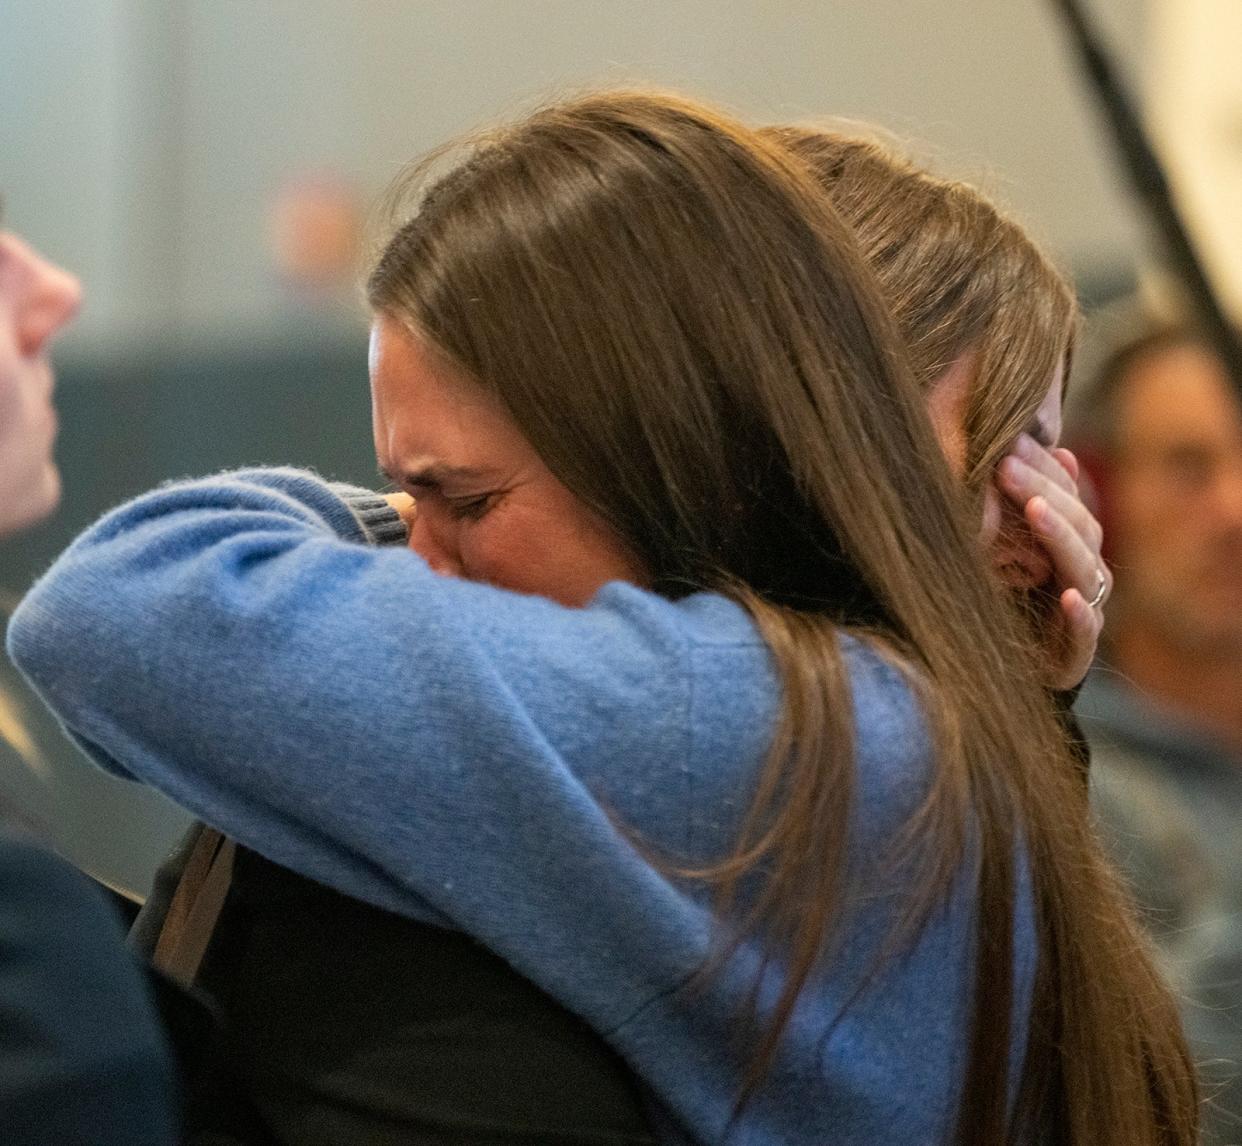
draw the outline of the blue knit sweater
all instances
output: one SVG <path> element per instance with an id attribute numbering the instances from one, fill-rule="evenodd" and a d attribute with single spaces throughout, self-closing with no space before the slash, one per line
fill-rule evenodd
<path id="1" fill-rule="evenodd" d="M 655 853 L 692 863 L 727 853 L 771 738 L 779 693 L 769 653 L 744 611 L 722 597 L 700 594 L 674 603 L 624 584 L 607 585 L 584 610 L 435 575 L 408 549 L 375 546 L 351 504 L 313 475 L 293 470 L 246 471 L 167 487 L 120 507 L 81 537 L 33 589 L 10 624 L 10 653 L 81 746 L 106 769 L 144 781 L 269 859 L 384 908 L 471 933 L 587 1021 L 626 1058 L 669 1115 L 668 1141 L 723 1142 L 745 1055 L 735 1039 L 738 1013 L 759 964 L 748 947 L 718 979 L 686 989 L 714 937 L 707 895 L 644 858 Z M 941 1142 L 948 1135 L 964 1057 L 972 951 L 972 895 L 959 886 L 910 952 L 864 983 L 911 878 L 883 874 L 875 861 L 926 790 L 929 743 L 915 703 L 899 675 L 864 646 L 844 638 L 854 697 L 859 781 L 851 831 L 851 906 L 841 942 L 803 995 L 771 1075 L 727 1141 L 781 1146 Z M 1019 1041 L 1034 961 L 1029 902 L 1017 913 Z M 760 1005 L 773 999 L 780 966 L 772 967 Z"/>

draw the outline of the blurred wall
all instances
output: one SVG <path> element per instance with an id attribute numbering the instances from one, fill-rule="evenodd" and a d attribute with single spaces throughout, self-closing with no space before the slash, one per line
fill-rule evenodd
<path id="1" fill-rule="evenodd" d="M 191 331 L 261 337 L 306 307 L 274 283 L 265 228 L 272 195 L 292 176 L 328 172 L 371 196 L 411 156 L 474 125 L 520 110 L 540 97 L 599 83 L 658 83 L 718 100 L 755 119 L 785 119 L 832 113 L 877 121 L 931 144 L 956 169 L 985 178 L 1075 269 L 1084 274 L 1113 273 L 1131 261 L 1136 227 L 1102 147 L 1097 121 L 1048 2 L 976 0 L 349 0 L 0 0 L 0 176 L 11 222 L 83 272 L 91 301 L 76 337 L 80 342 Z M 1125 61 L 1139 58 L 1144 0 L 1095 0 L 1091 5 Z"/>
<path id="2" fill-rule="evenodd" d="M 1242 317 L 1242 69 L 1239 65 L 1239 52 L 1242 48 L 1242 5 L 1235 0 L 1154 0 L 1151 28 L 1162 50 L 1152 58 L 1149 81 L 1152 97 L 1153 127 L 1171 168 L 1172 184 L 1187 215 L 1190 229 L 1205 257 L 1206 267 L 1233 313 Z"/>
<path id="3" fill-rule="evenodd" d="M 276 274 L 271 241 L 271 206 L 283 189 L 321 180 L 370 199 L 406 161 L 441 140 L 550 96 L 604 83 L 655 83 L 720 101 L 753 120 L 786 120 L 833 113 L 878 122 L 920 141 L 949 169 L 977 178 L 1006 200 L 1088 285 L 1124 281 L 1132 270 L 1141 230 L 1119 186 L 1092 106 L 1047 3 L 1021 0 L 251 0 L 0 0 L 0 182 L 7 222 L 84 278 L 88 305 L 58 354 L 65 502 L 56 519 L 0 548 L 0 597 L 17 595 L 69 539 L 106 507 L 167 477 L 253 462 L 286 460 L 364 482 L 373 475 L 366 393 L 365 324 L 348 284 L 326 292 L 291 288 Z M 186 818 L 154 795 L 92 771 L 25 696 L 45 757 L 45 775 L 0 775 L 0 787 L 45 821 L 55 842 L 80 864 L 139 893 Z M 1146 46 L 1142 0 L 1097 0 L 1091 4 L 1128 70 Z"/>

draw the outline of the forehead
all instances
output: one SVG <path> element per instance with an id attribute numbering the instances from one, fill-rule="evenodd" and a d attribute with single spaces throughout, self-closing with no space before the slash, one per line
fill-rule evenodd
<path id="1" fill-rule="evenodd" d="M 529 452 L 525 440 L 497 401 L 396 320 L 382 315 L 372 326 L 369 354 L 376 452 L 382 465 L 390 468 L 413 469 L 431 465 L 453 467 L 492 467 L 509 465 L 515 454 Z"/>
<path id="2" fill-rule="evenodd" d="M 371 326 L 368 360 L 372 391 L 377 406 L 397 416 L 408 408 L 453 410 L 483 403 L 487 397 L 481 389 L 467 380 L 426 343 L 394 319 L 381 315 Z"/>
<path id="3" fill-rule="evenodd" d="M 0 229 L 0 303 L 7 302 L 13 298 L 17 284 L 17 273 L 20 268 L 24 246 L 16 236 Z"/>
<path id="4" fill-rule="evenodd" d="M 1123 450 L 1142 451 L 1173 442 L 1197 442 L 1242 448 L 1242 415 L 1221 364 L 1211 353 L 1195 345 L 1173 347 L 1153 354 L 1135 364 L 1123 386 L 1116 407 L 1118 421 L 1117 436 Z"/>

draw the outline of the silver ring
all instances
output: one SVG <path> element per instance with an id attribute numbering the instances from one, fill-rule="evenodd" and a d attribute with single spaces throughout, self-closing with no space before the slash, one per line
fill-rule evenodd
<path id="1" fill-rule="evenodd" d="M 1107 594 L 1107 582 L 1103 572 L 1098 570 L 1099 583 L 1095 595 L 1088 603 L 1091 608 L 1099 608 L 1103 603 Z"/>

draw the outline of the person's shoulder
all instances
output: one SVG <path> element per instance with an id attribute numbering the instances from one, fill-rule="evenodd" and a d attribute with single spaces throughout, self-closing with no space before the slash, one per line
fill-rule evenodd
<path id="1" fill-rule="evenodd" d="M 853 697 L 855 722 L 860 734 L 860 752 L 865 752 L 867 744 L 874 745 L 878 756 L 909 755 L 909 747 L 915 747 L 920 754 L 927 746 L 927 729 L 924 712 L 915 690 L 915 671 L 877 639 L 845 633 L 841 640 L 841 650 Z"/>
<path id="2" fill-rule="evenodd" d="M 934 757 L 927 716 L 914 685 L 914 671 L 878 640 L 847 634 L 842 637 L 842 653 L 851 688 L 854 707 L 855 748 L 859 779 L 859 807 L 872 830 L 890 831 L 917 808 L 933 775 Z"/>
<path id="3" fill-rule="evenodd" d="M 146 985 L 124 945 L 120 924 L 109 904 L 85 876 L 31 838 L 5 828 L 0 831 L 0 1119 L 7 1143 L 102 1142 L 142 1146 L 165 1146 L 175 1141 L 176 1085 L 172 1061 Z"/>
<path id="4" fill-rule="evenodd" d="M 120 923 L 107 901 L 89 879 L 70 864 L 50 851 L 23 830 L 0 826 L 0 943 L 60 932 L 71 934 L 78 928 L 89 928 L 91 932 L 79 932 L 80 936 L 96 931 L 120 937 Z"/>
<path id="5" fill-rule="evenodd" d="M 1103 775 L 1112 772 L 1133 776 L 1144 772 L 1153 782 L 1160 779 L 1177 787 L 1235 788 L 1239 779 L 1237 751 L 1219 740 L 1208 728 L 1185 713 L 1177 711 L 1131 684 L 1118 671 L 1098 666 L 1087 677 L 1073 709 L 1092 750 L 1092 771 Z"/>
<path id="6" fill-rule="evenodd" d="M 568 655 L 591 663 L 606 677 L 617 674 L 630 678 L 637 672 L 664 693 L 679 680 L 706 702 L 715 694 L 725 704 L 732 688 L 771 693 L 776 681 L 771 652 L 750 613 L 737 602 L 719 593 L 698 592 L 674 600 L 630 584 L 615 582 L 605 586 L 585 610 L 567 610 L 547 602 L 552 613 L 540 631 L 541 647 L 547 655 L 555 656 L 558 646 Z"/>
<path id="7" fill-rule="evenodd" d="M 756 621 L 740 603 L 722 594 L 701 592 L 673 601 L 634 587 L 617 584 L 609 586 L 596 598 L 595 607 L 609 612 L 621 625 L 650 633 L 653 639 L 680 643 L 700 684 L 708 683 L 721 701 L 732 708 L 743 696 L 766 697 L 759 706 L 766 711 L 772 698 L 780 692 L 778 664 Z M 856 723 L 870 735 L 884 730 L 896 741 L 922 737 L 922 717 L 907 673 L 897 658 L 884 650 L 877 642 L 841 630 L 838 644 L 852 693 Z"/>
<path id="8" fill-rule="evenodd" d="M 748 611 L 736 601 L 720 593 L 701 591 L 678 598 L 670 598 L 647 589 L 623 582 L 612 582 L 602 587 L 587 609 L 599 622 L 616 624 L 647 635 L 650 639 L 674 643 L 687 652 L 737 647 L 752 650 L 766 648 L 762 635 Z"/>

